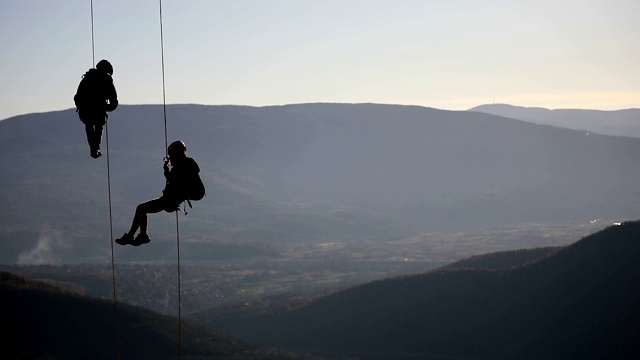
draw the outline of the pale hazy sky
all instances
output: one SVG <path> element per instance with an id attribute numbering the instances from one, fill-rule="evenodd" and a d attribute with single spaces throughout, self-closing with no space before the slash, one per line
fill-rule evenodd
<path id="1" fill-rule="evenodd" d="M 409 104 L 456 110 L 492 102 L 552 108 L 620 109 L 640 107 L 640 0 L 251 0 L 162 0 L 167 103 L 266 105 L 318 102 Z M 73 108 L 72 98 L 82 75 L 92 64 L 90 0 L 0 0 L 0 119 L 20 114 Z M 122 104 L 162 104 L 159 4 L 158 0 L 94 0 L 95 60 L 109 59 L 115 67 L 114 80 Z"/>

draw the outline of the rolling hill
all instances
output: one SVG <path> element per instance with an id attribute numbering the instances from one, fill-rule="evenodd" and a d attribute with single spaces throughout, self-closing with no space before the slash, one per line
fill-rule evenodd
<path id="1" fill-rule="evenodd" d="M 553 249 L 520 251 L 477 257 L 470 263 L 466 261 L 422 274 L 392 278 L 360 285 L 287 309 L 256 314 L 236 312 L 234 316 L 226 315 L 219 309 L 192 315 L 192 319 L 261 345 L 329 354 L 368 354 L 378 359 L 429 357 L 484 359 L 634 359 L 640 351 L 640 286 L 640 222 L 627 222 L 590 235 L 569 246 Z"/>
<path id="2" fill-rule="evenodd" d="M 261 350 L 226 335 L 184 322 L 179 344 L 177 319 L 140 308 L 118 303 L 118 342 L 116 341 L 113 303 L 78 295 L 35 281 L 5 273 L 0 273 L 0 311 L 2 319 L 0 330 L 3 345 L 0 349 L 0 358 L 7 359 L 111 359 L 117 358 L 130 359 L 174 359 L 178 357 L 178 348 L 183 358 L 206 359 L 312 359 L 312 357 L 281 352 Z"/>
<path id="3" fill-rule="evenodd" d="M 469 109 L 469 111 L 481 112 L 540 124 L 550 125 L 577 130 L 588 131 L 606 135 L 625 136 L 640 137 L 640 109 L 630 109 L 609 111 L 595 110 L 569 109 L 558 109 L 552 110 L 544 108 L 534 107 L 524 107 L 505 104 L 486 104 Z"/>
<path id="4" fill-rule="evenodd" d="M 423 107 L 370 104 L 303 104 L 267 107 L 176 105 L 167 106 L 169 140 L 182 139 L 187 143 L 188 154 L 199 162 L 208 196 L 194 205 L 187 216 L 182 216 L 185 260 L 202 261 L 216 257 L 220 243 L 240 248 L 226 250 L 238 257 L 277 256 L 281 244 L 357 239 L 390 240 L 438 229 L 453 229 L 486 225 L 607 218 L 632 219 L 637 215 L 640 175 L 640 139 L 597 135 L 469 111 L 446 111 Z M 106 157 L 90 159 L 82 126 L 72 109 L 55 112 L 23 115 L 0 121 L 0 163 L 5 170 L 1 175 L 0 201 L 7 206 L 0 208 L 0 236 L 4 238 L 0 263 L 42 263 L 99 262 L 109 257 L 109 231 Z M 164 184 L 161 167 L 164 150 L 162 106 L 122 105 L 109 118 L 110 171 L 114 234 L 119 236 L 128 229 L 136 204 L 160 195 Z M 150 216 L 152 244 L 137 252 L 117 250 L 120 261 L 174 261 L 175 224 L 173 216 L 165 213 Z"/>

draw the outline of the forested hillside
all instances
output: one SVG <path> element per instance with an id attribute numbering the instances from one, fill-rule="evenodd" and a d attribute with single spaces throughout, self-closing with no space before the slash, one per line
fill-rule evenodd
<path id="1" fill-rule="evenodd" d="M 552 251 L 543 250 L 526 260 L 519 251 L 498 257 L 516 256 L 512 263 L 525 262 L 514 267 L 491 264 L 497 257 L 485 257 L 475 262 L 479 268 L 468 267 L 468 262 L 461 262 L 464 268 L 448 267 L 417 275 L 385 279 L 350 288 L 296 307 L 258 314 L 241 314 L 216 320 L 214 315 L 208 318 L 206 313 L 191 318 L 246 340 L 269 346 L 342 353 L 357 352 L 385 355 L 390 359 L 405 354 L 501 359 L 632 359 L 640 352 L 640 306 L 640 241 L 640 222 L 632 222 L 608 228 L 585 238 L 572 245 Z M 481 264 L 488 259 L 488 267 Z M 488 270 L 492 267 L 503 270 Z"/>
<path id="2" fill-rule="evenodd" d="M 0 335 L 4 341 L 0 351 L 0 359 L 112 359 L 121 357 L 125 359 L 176 359 L 179 351 L 184 358 L 211 359 L 227 358 L 276 360 L 281 359 L 308 359 L 312 358 L 283 352 L 262 350 L 226 335 L 188 323 L 183 323 L 181 337 L 178 336 L 178 319 L 121 303 L 117 304 L 118 336 L 116 338 L 114 303 L 81 296 L 38 282 L 6 273 L 0 273 Z"/>

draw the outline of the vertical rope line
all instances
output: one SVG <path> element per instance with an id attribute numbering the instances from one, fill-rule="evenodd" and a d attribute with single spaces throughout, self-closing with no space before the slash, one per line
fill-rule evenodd
<path id="1" fill-rule="evenodd" d="M 108 124 L 105 125 L 107 156 L 107 169 L 108 191 L 109 215 L 110 230 L 111 258 L 113 293 L 114 321 L 115 327 L 116 349 L 116 355 L 118 360 L 121 359 L 121 353 L 119 337 L 119 327 L 118 314 L 116 290 L 115 267 L 115 260 L 113 238 L 113 228 L 112 205 L 110 171 L 109 139 Z"/>
<path id="2" fill-rule="evenodd" d="M 108 124 L 105 123 L 106 142 L 107 154 L 107 169 L 108 191 L 109 222 L 110 232 L 111 259 L 112 271 L 113 304 L 114 312 L 114 331 L 116 346 L 116 359 L 121 360 L 121 353 L 119 337 L 119 327 L 117 303 L 115 271 L 115 260 L 113 240 L 113 228 L 112 205 L 110 171 L 109 140 Z M 91 27 L 92 57 L 92 67 L 95 67 L 95 47 L 94 24 L 94 19 L 93 0 L 91 0 L 90 3 Z"/>
<path id="3" fill-rule="evenodd" d="M 179 215 L 177 210 L 176 213 L 176 226 L 177 248 L 177 265 L 178 287 L 178 360 L 181 356 L 181 288 L 180 253 L 179 228 L 179 220 L 178 222 Z"/>
<path id="4" fill-rule="evenodd" d="M 163 27 L 162 4 L 162 0 L 159 0 L 160 30 L 161 52 L 162 78 L 163 106 L 164 124 L 165 146 L 165 157 L 168 157 L 168 143 L 167 122 L 166 99 L 165 65 L 164 62 L 164 46 Z M 181 285 L 180 262 L 180 250 L 179 227 L 179 218 L 177 210 L 176 212 L 176 231 L 177 253 L 178 300 L 178 359 L 181 359 Z"/>
<path id="5" fill-rule="evenodd" d="M 92 50 L 92 67 L 96 66 L 95 65 L 95 49 L 94 30 L 94 25 L 93 6 L 93 0 L 91 0 L 91 30 Z"/>
<path id="6" fill-rule="evenodd" d="M 163 27 L 162 6 L 162 2 L 163 1 L 159 0 L 160 18 L 160 29 L 161 51 L 162 80 L 163 104 L 164 123 L 165 145 L 165 155 L 169 155 L 167 150 L 168 146 L 167 125 L 166 100 L 165 72 L 164 55 Z"/>

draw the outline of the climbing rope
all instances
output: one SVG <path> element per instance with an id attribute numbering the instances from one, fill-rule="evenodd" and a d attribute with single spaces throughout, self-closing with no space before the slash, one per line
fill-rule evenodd
<path id="1" fill-rule="evenodd" d="M 121 353 L 119 337 L 119 327 L 116 288 L 115 269 L 115 260 L 113 238 L 113 227 L 112 204 L 110 172 L 109 138 L 108 126 L 107 122 L 105 124 L 107 167 L 108 201 L 109 213 L 110 238 L 111 252 L 112 283 L 113 291 L 114 324 L 115 339 L 116 345 L 116 356 L 118 360 L 121 360 Z M 92 67 L 95 67 L 95 48 L 94 25 L 94 21 L 93 0 L 90 1 L 91 15 L 91 30 L 92 52 Z"/>
<path id="2" fill-rule="evenodd" d="M 166 100 L 165 70 L 164 61 L 164 48 L 163 27 L 162 4 L 162 0 L 159 0 L 160 30 L 161 54 L 162 80 L 163 105 L 164 123 L 165 145 L 165 159 L 168 155 L 168 146 L 167 123 Z M 178 300 L 178 359 L 181 359 L 181 295 L 180 252 L 179 223 L 179 217 L 178 210 L 176 210 L 176 232 L 177 254 Z"/>
<path id="3" fill-rule="evenodd" d="M 181 269 L 180 262 L 180 250 L 179 227 L 179 220 L 178 222 L 179 215 L 177 210 L 175 211 L 176 221 L 176 240 L 177 246 L 177 265 L 178 287 L 178 360 L 181 356 L 181 282 L 180 267 Z"/>
<path id="4" fill-rule="evenodd" d="M 165 148 L 165 155 L 168 156 L 168 144 L 167 125 L 166 102 L 165 70 L 164 59 L 164 49 L 163 42 L 164 44 L 163 35 L 163 27 L 162 4 L 162 0 L 159 0 L 160 24 L 161 55 L 162 79 L 163 106 L 164 122 Z"/>
<path id="5" fill-rule="evenodd" d="M 113 225 L 110 168 L 109 139 L 108 124 L 105 124 L 106 144 L 107 166 L 108 197 L 109 213 L 112 275 L 115 337 L 116 343 L 116 355 L 118 360 L 121 360 L 121 350 L 119 336 L 119 327 L 116 290 L 115 267 L 115 254 L 113 242 Z M 166 90 L 165 79 L 163 25 L 162 8 L 162 0 L 159 0 L 160 18 L 161 61 L 162 65 L 163 112 L 164 116 L 165 154 L 168 157 L 167 111 L 166 113 Z M 181 359 L 181 296 L 180 249 L 179 226 L 179 218 L 178 211 L 176 211 L 176 229 L 177 251 L 178 303 L 178 359 Z M 91 15 L 91 30 L 92 52 L 92 67 L 95 67 L 95 50 L 94 21 L 93 0 L 90 1 Z"/>
<path id="6" fill-rule="evenodd" d="M 107 163 L 108 194 L 109 212 L 111 255 L 112 274 L 113 294 L 114 316 L 115 329 L 116 347 L 117 359 L 121 359 L 119 336 L 119 330 L 118 313 L 116 291 L 115 266 L 114 246 L 113 235 L 112 203 L 111 192 L 110 169 L 109 144 L 109 137 L 108 126 L 105 126 Z"/>
<path id="7" fill-rule="evenodd" d="M 91 11 L 91 29 L 92 49 L 92 67 L 95 66 L 95 50 L 94 31 L 94 25 L 93 6 L 93 0 L 91 0 L 91 7 L 90 5 Z"/>

